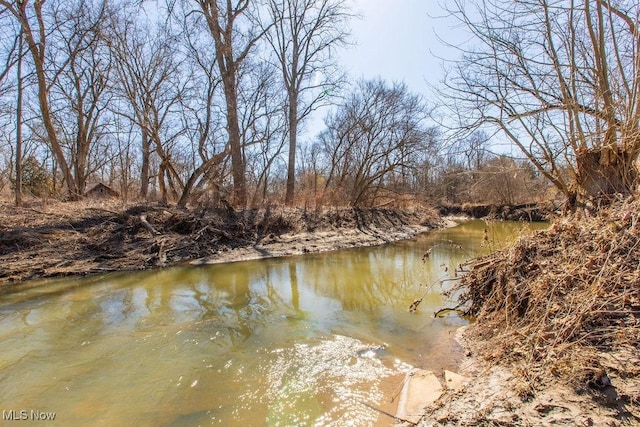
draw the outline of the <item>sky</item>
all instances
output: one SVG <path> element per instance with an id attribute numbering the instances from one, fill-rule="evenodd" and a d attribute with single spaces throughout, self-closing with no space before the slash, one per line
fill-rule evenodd
<path id="1" fill-rule="evenodd" d="M 389 82 L 404 82 L 411 92 L 423 95 L 428 100 L 433 97 L 429 84 L 437 86 L 443 76 L 443 58 L 454 59 L 458 53 L 453 49 L 447 47 L 438 39 L 438 35 L 453 43 L 462 43 L 464 34 L 451 19 L 444 18 L 445 13 L 440 7 L 437 0 L 353 0 L 354 10 L 360 17 L 351 20 L 351 34 L 353 45 L 347 47 L 339 56 L 339 65 L 348 72 L 352 79 L 364 78 L 369 79 L 380 77 Z M 313 136 L 324 128 L 323 121 L 326 111 L 320 111 L 311 120 L 308 127 L 308 135 Z"/>
<path id="2" fill-rule="evenodd" d="M 351 29 L 353 38 L 356 44 L 347 48 L 341 56 L 341 65 L 347 69 L 352 77 L 373 78 L 379 76 L 386 80 L 406 83 L 412 92 L 427 94 L 427 82 L 437 84 L 441 76 L 442 62 L 437 56 L 451 54 L 437 38 L 436 33 L 446 36 L 450 36 L 446 20 L 438 17 L 444 15 L 435 0 L 354 0 L 356 12 L 361 15 L 361 19 L 353 19 Z"/>
<path id="3" fill-rule="evenodd" d="M 435 105 L 434 92 L 444 78 L 444 69 L 448 62 L 460 59 L 460 51 L 448 45 L 460 46 L 472 42 L 469 31 L 454 18 L 447 16 L 447 12 L 439 5 L 447 0 L 352 0 L 355 12 L 360 15 L 360 19 L 352 19 L 351 33 L 354 44 L 346 48 L 339 56 L 340 65 L 347 71 L 352 79 L 364 78 L 368 79 L 380 77 L 389 82 L 404 82 L 411 92 L 423 95 L 431 107 Z M 307 141 L 312 139 L 325 128 L 323 119 L 329 110 L 320 110 L 310 121 L 307 128 Z M 492 148 L 498 152 L 513 155 L 520 153 L 509 143 L 498 135 L 492 138 Z M 441 116 L 439 120 L 447 120 Z"/>

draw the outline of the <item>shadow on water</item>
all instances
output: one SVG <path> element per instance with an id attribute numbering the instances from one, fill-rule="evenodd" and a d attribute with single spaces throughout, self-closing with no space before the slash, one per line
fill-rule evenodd
<path id="1" fill-rule="evenodd" d="M 522 226 L 508 223 L 492 225 L 493 241 L 484 240 L 486 224 L 474 220 L 452 229 L 422 235 L 414 240 L 370 248 L 295 257 L 146 272 L 114 274 L 87 279 L 57 280 L 25 285 L 13 294 L 0 296 L 0 392 L 8 409 L 37 409 L 57 412 L 56 425 L 191 425 L 217 423 L 221 425 L 342 425 L 347 420 L 358 425 L 374 425 L 379 414 L 369 407 L 389 408 L 405 371 L 414 366 L 432 369 L 455 368 L 450 334 L 466 321 L 456 316 L 433 319 L 433 313 L 449 303 L 443 297 L 438 279 L 449 276 L 459 262 L 506 244 Z M 408 313 L 409 304 L 419 295 L 425 295 L 417 313 Z"/>

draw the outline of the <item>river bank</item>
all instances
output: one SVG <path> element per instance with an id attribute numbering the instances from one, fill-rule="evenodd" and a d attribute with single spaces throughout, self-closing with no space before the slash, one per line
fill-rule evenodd
<path id="1" fill-rule="evenodd" d="M 453 272 L 454 267 L 473 254 L 488 253 L 492 248 L 481 247 L 484 222 L 470 220 L 459 227 L 435 230 L 402 242 L 363 249 L 196 267 L 183 267 L 28 282 L 1 296 L 0 317 L 3 327 L 3 393 L 5 403 L 15 408 L 31 407 L 56 412 L 61 427 L 83 424 L 190 425 L 204 424 L 237 425 L 337 425 L 388 426 L 392 420 L 378 409 L 393 414 L 405 373 L 412 368 L 455 370 L 461 354 L 452 352 L 452 332 L 465 321 L 458 319 L 433 319 L 433 312 L 442 306 L 441 287 L 432 284 Z M 527 224 L 493 224 L 496 241 L 512 240 Z M 417 296 L 423 299 L 417 312 L 407 310 Z M 426 260 L 423 255 L 428 248 L 433 249 Z"/>
<path id="2" fill-rule="evenodd" d="M 470 379 L 456 390 L 448 390 L 427 408 L 419 425 L 637 425 L 640 396 L 639 372 L 640 278 L 637 261 L 640 257 L 640 204 L 632 199 L 602 210 L 597 217 L 573 217 L 557 220 L 548 232 L 539 232 L 524 239 L 512 247 L 473 261 L 460 285 L 465 306 L 478 320 L 458 336 L 467 354 L 457 372 Z M 427 209 L 410 212 L 386 210 L 332 209 L 318 214 L 308 211 L 277 208 L 239 212 L 188 211 L 158 206 L 125 206 L 93 201 L 80 204 L 55 202 L 18 208 L 5 204 L 0 206 L 0 292 L 20 280 L 121 270 L 145 270 L 184 263 L 203 264 L 318 252 L 350 247 L 374 245 L 409 238 L 418 233 L 447 225 L 434 211 Z"/>
<path id="3" fill-rule="evenodd" d="M 124 206 L 116 201 L 86 200 L 74 203 L 53 202 L 33 204 L 18 208 L 6 202 L 0 202 L 0 287 L 7 291 L 11 284 L 26 280 L 73 275 L 82 275 L 115 271 L 152 269 L 185 263 L 197 264 L 226 262 L 328 251 L 345 248 L 377 245 L 409 238 L 417 234 L 448 225 L 434 210 L 427 208 L 405 211 L 385 209 L 363 209 L 335 208 L 319 212 L 279 207 L 241 211 L 196 209 L 187 210 L 151 205 Z"/>
<path id="4" fill-rule="evenodd" d="M 460 391 L 450 391 L 426 408 L 420 426 L 498 425 L 543 426 L 640 425 L 640 263 L 640 202 L 632 198 L 616 202 L 592 216 L 580 212 L 555 221 L 551 228 L 522 239 L 511 247 L 473 261 L 469 272 L 461 281 L 457 290 L 463 292 L 460 300 L 467 313 L 476 317 L 476 321 L 461 331 L 457 337 L 467 353 L 459 372 L 469 378 Z"/>
<path id="5" fill-rule="evenodd" d="M 597 390 L 577 389 L 567 383 L 565 378 L 557 378 L 544 382 L 531 383 L 530 368 L 526 364 L 510 365 L 490 363 L 478 353 L 478 342 L 467 326 L 459 330 L 457 339 L 466 351 L 466 355 L 460 363 L 457 373 L 464 379 L 457 387 L 447 388 L 445 378 L 439 379 L 443 385 L 442 394 L 438 400 L 424 407 L 424 413 L 417 425 L 421 427 L 446 426 L 566 426 L 631 426 L 640 425 L 632 408 L 620 401 L 629 401 L 629 396 L 621 397 L 611 392 L 603 393 Z M 626 354 L 628 360 L 634 360 L 634 355 Z"/>
<path id="6" fill-rule="evenodd" d="M 459 204 L 442 204 L 437 207 L 439 214 L 446 217 L 453 216 L 464 216 L 469 218 L 495 220 L 514 221 L 548 221 L 560 210 L 551 202 L 543 203 L 531 203 L 516 205 L 476 204 L 467 203 Z"/>

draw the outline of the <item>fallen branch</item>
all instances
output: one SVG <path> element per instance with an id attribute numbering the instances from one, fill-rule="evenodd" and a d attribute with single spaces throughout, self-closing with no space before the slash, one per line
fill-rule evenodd
<path id="1" fill-rule="evenodd" d="M 435 312 L 434 314 L 434 318 L 437 318 L 442 314 L 450 312 L 454 312 L 461 316 L 465 316 L 465 312 L 460 309 L 460 304 L 453 308 L 446 307 L 448 308 L 442 308 Z"/>
<path id="2" fill-rule="evenodd" d="M 148 230 L 152 235 L 160 235 L 161 233 L 155 230 L 151 224 L 147 221 L 146 216 L 147 215 L 140 215 L 139 219 L 144 228 Z"/>

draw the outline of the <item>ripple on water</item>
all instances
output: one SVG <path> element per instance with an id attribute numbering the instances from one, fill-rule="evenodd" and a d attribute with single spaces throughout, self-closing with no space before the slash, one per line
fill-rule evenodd
<path id="1" fill-rule="evenodd" d="M 298 343 L 289 348 L 274 349 L 269 352 L 272 358 L 268 365 L 261 368 L 261 373 L 265 379 L 267 389 L 261 398 L 269 407 L 267 418 L 268 426 L 306 425 L 327 426 L 370 425 L 376 422 L 379 414 L 368 406 L 378 406 L 385 397 L 381 384 L 384 379 L 399 374 L 406 367 L 391 363 L 378 356 L 381 352 L 382 347 L 365 343 L 354 338 L 336 335 L 328 339 L 321 340 L 316 343 Z M 243 398 L 256 399 L 255 393 L 250 393 Z"/>

